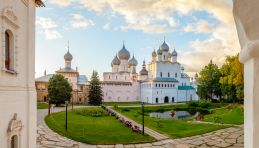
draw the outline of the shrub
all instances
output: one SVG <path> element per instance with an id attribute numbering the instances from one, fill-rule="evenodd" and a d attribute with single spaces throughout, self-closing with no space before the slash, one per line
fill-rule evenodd
<path id="1" fill-rule="evenodd" d="M 207 101 L 202 101 L 204 100 L 198 102 L 199 106 L 199 107 L 204 108 L 211 108 L 213 106 L 211 102 Z"/>
<path id="2" fill-rule="evenodd" d="M 123 108 L 122 111 L 124 112 L 128 112 L 131 111 L 127 108 Z"/>
<path id="3" fill-rule="evenodd" d="M 118 107 L 119 106 L 115 104 L 113 107 L 115 108 L 113 109 L 117 109 Z"/>
<path id="4" fill-rule="evenodd" d="M 105 111 L 101 110 L 88 110 L 84 109 L 86 110 L 81 110 L 77 111 L 77 114 L 79 114 L 83 116 L 97 117 L 108 116 L 108 115 Z"/>
<path id="5" fill-rule="evenodd" d="M 197 101 L 189 101 L 191 102 L 187 102 L 187 106 L 190 108 L 194 108 L 199 107 L 199 102 Z"/>

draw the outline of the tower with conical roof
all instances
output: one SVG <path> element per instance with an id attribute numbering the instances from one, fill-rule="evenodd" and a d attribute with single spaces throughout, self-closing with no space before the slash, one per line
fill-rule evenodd
<path id="1" fill-rule="evenodd" d="M 69 45 L 69 41 L 68 44 L 67 50 L 68 50 L 66 54 L 64 56 L 65 64 L 65 68 L 70 69 L 71 69 L 71 62 L 73 58 L 72 53 L 71 55 L 70 51 L 69 47 L 70 49 Z"/>

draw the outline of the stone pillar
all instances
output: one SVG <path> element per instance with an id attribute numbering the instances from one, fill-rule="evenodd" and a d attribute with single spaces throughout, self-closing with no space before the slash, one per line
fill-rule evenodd
<path id="1" fill-rule="evenodd" d="M 245 118 L 244 129 L 245 131 L 244 136 L 245 148 L 258 148 L 259 144 L 259 14 L 258 16 L 259 10 L 259 0 L 233 0 L 234 3 L 233 8 L 233 12 L 237 29 L 238 34 L 241 47 L 240 57 L 239 58 L 242 63 L 244 63 L 244 86 L 245 100 L 244 98 Z"/>

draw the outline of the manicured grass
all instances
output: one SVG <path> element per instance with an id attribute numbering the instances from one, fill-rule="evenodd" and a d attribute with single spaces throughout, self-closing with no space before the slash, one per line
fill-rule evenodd
<path id="1" fill-rule="evenodd" d="M 244 110 L 242 106 L 240 105 L 233 105 L 229 107 L 227 107 L 215 109 L 212 112 L 214 113 L 205 116 L 204 119 L 204 121 L 211 122 L 221 123 L 230 124 L 244 124 Z"/>
<path id="2" fill-rule="evenodd" d="M 141 102 L 104 102 L 103 105 L 110 106 L 116 106 L 114 105 L 121 106 L 128 106 L 141 105 Z"/>
<path id="3" fill-rule="evenodd" d="M 116 119 L 115 117 L 107 115 L 107 116 L 96 117 L 90 116 L 85 116 L 77 113 L 83 110 L 87 110 L 84 112 L 95 111 L 103 111 L 103 108 L 83 108 L 81 109 L 77 109 L 73 111 L 68 111 L 68 132 L 65 131 L 65 112 L 60 112 L 46 117 L 45 120 L 48 126 L 53 130 L 61 135 L 65 136 L 74 140 L 86 143 L 93 144 L 114 144 L 119 143 L 123 144 L 134 143 L 150 142 L 155 140 L 153 138 L 147 135 L 143 135 L 133 132 L 127 127 Z"/>
<path id="4" fill-rule="evenodd" d="M 169 136 L 169 137 L 176 138 L 188 137 L 191 136 L 198 135 L 224 128 L 229 127 L 229 126 L 214 125 L 208 124 L 194 123 L 188 122 L 192 119 L 182 119 L 177 120 L 173 119 L 165 119 L 153 118 L 149 117 L 149 113 L 152 112 L 162 112 L 171 110 L 175 109 L 179 110 L 183 109 L 182 110 L 186 109 L 187 105 L 183 104 L 180 105 L 168 106 L 145 107 L 145 126 L 146 126 L 159 132 Z M 142 119 L 141 110 L 140 108 L 124 108 L 120 107 L 116 109 L 116 110 L 123 114 L 139 123 L 141 123 Z"/>
<path id="5" fill-rule="evenodd" d="M 47 109 L 48 108 L 48 104 L 44 102 L 37 102 L 37 109 Z"/>

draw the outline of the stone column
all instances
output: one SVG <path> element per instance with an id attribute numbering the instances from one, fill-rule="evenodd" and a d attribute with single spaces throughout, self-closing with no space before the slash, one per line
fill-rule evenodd
<path id="1" fill-rule="evenodd" d="M 236 24 L 238 34 L 241 47 L 240 57 L 239 58 L 242 63 L 244 63 L 244 83 L 245 89 L 244 87 L 245 99 L 244 105 L 245 111 L 245 121 L 244 126 L 245 134 L 244 136 L 245 148 L 258 148 L 259 144 L 259 14 L 258 16 L 259 10 L 259 0 L 233 0 L 234 3 L 233 8 L 233 12 Z"/>

